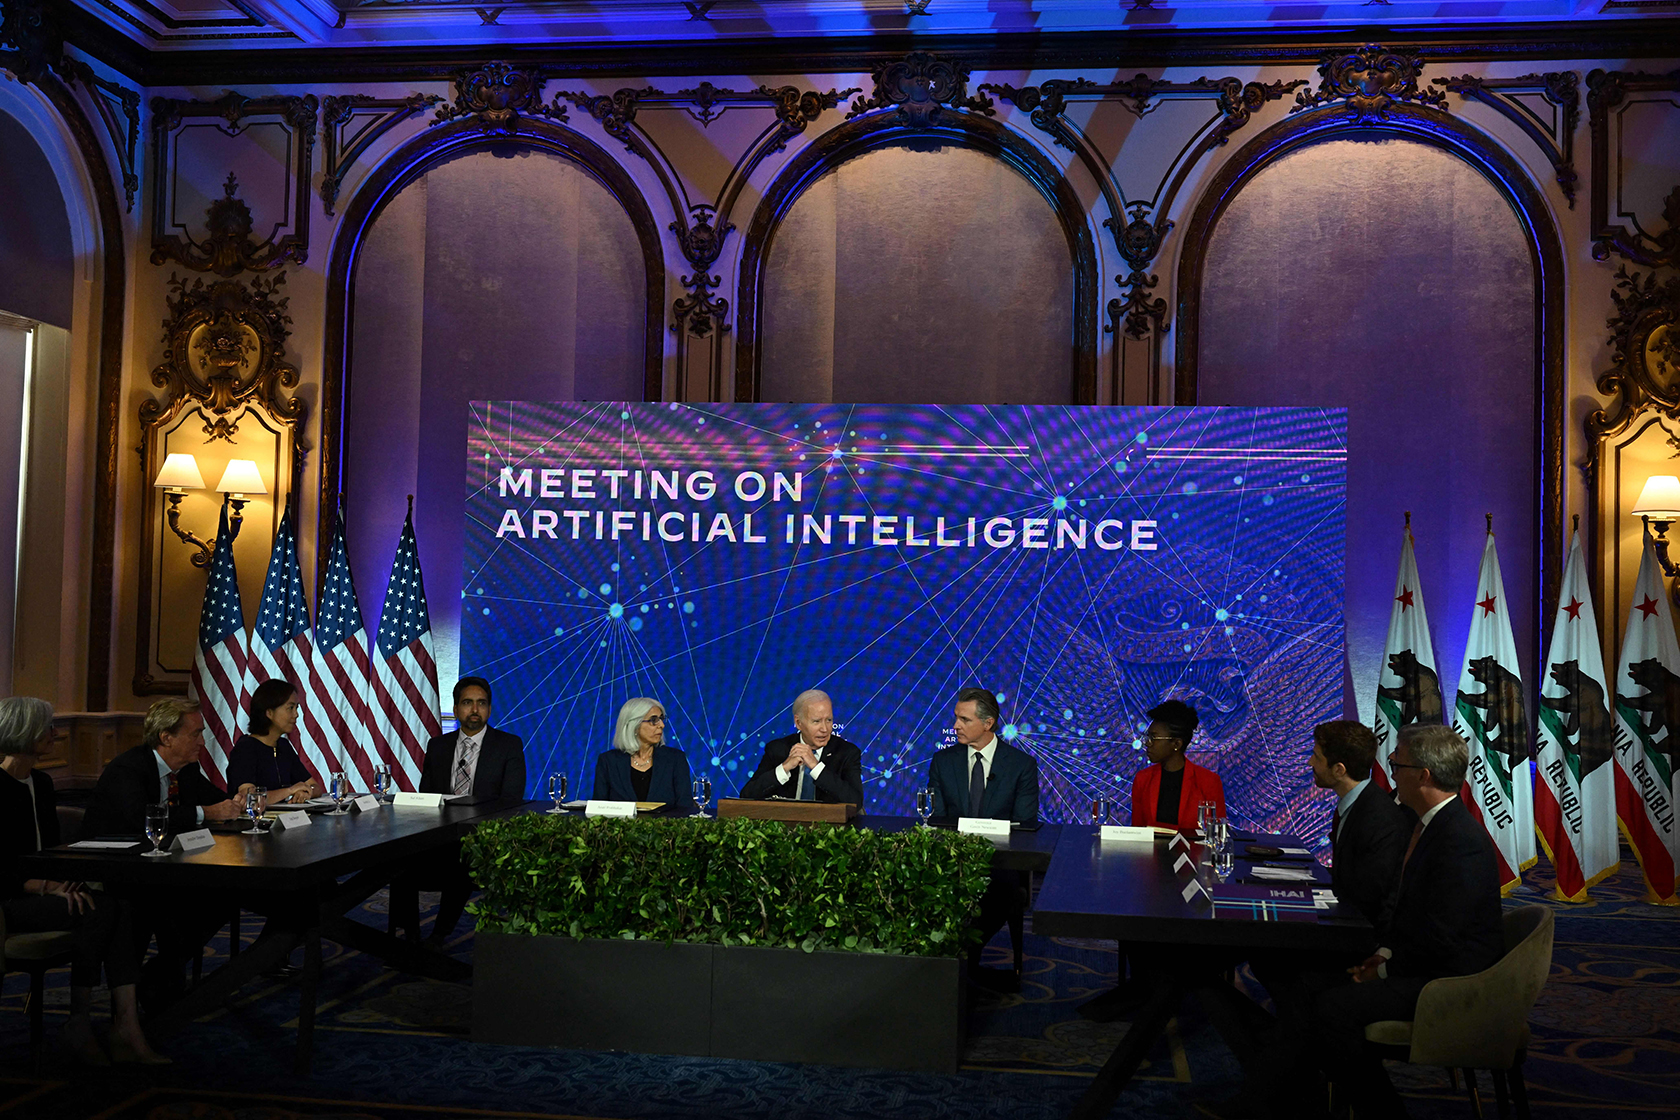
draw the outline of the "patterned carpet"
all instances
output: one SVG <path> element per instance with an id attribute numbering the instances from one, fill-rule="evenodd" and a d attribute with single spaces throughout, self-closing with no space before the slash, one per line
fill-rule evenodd
<path id="1" fill-rule="evenodd" d="M 297 997 L 282 983 L 249 987 L 223 1010 L 167 1041 L 177 1064 L 155 1071 L 71 1068 L 50 1043 L 37 1069 L 27 1047 L 26 977 L 7 976 L 0 1006 L 0 1118 L 129 1120 L 291 1120 L 297 1118 L 416 1120 L 444 1117 L 529 1117 L 783 1120 L 925 1118 L 1064 1118 L 1126 1026 L 1082 1021 L 1074 1009 L 1115 982 L 1113 946 L 1029 937 L 1026 984 L 1020 996 L 977 996 L 962 1070 L 951 1076 L 642 1055 L 478 1046 L 468 1043 L 469 989 L 392 973 L 361 954 L 326 945 L 314 1076 L 300 1081 L 289 1073 Z M 1527 1069 L 1535 1116 L 1602 1118 L 1673 1114 L 1680 1092 L 1680 912 L 1644 905 L 1634 872 L 1596 887 L 1594 903 L 1559 907 L 1553 973 L 1530 1020 L 1535 1038 Z M 1194 1004 L 1189 1003 L 1114 1110 L 1113 1116 L 1188 1117 L 1195 1097 L 1227 1095 L 1239 1085 L 1237 1065 Z M 1435 1071 L 1390 1065 L 1415 1117 L 1468 1117 L 1468 1100 Z M 48 1033 L 65 1012 L 67 975 L 49 977 Z M 1537 901 L 1552 885 L 1537 868 L 1510 904 Z M 383 926 L 383 896 L 374 897 L 358 917 Z M 462 931 L 451 950 L 470 960 L 472 937 Z M 1007 954 L 1006 935 L 989 950 L 1001 966 Z"/>

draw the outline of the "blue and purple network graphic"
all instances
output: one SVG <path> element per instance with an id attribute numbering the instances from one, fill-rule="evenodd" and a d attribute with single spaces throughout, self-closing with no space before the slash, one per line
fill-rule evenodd
<path id="1" fill-rule="evenodd" d="M 789 702 L 806 687 L 829 692 L 843 736 L 863 747 L 868 811 L 908 814 L 932 754 L 947 743 L 953 693 L 977 684 L 1000 694 L 1006 738 L 1035 755 L 1041 768 L 1041 814 L 1050 821 L 1085 820 L 1096 794 L 1129 807 L 1130 782 L 1144 759 L 1145 709 L 1171 696 L 1193 703 L 1203 720 L 1190 754 L 1222 776 L 1232 817 L 1244 825 L 1315 836 L 1325 807 L 1310 796 L 1310 727 L 1342 713 L 1346 422 L 1342 410 L 1205 408 L 476 402 L 469 428 L 461 668 L 495 682 L 495 723 L 525 737 L 533 795 L 544 774 L 563 770 L 583 795 L 623 700 L 645 694 L 667 705 L 667 740 L 729 797 L 751 776 L 765 741 L 793 730 Z"/>

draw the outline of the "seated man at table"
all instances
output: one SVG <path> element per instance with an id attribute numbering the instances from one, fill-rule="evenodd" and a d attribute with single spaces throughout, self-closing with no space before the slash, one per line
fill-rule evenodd
<path id="1" fill-rule="evenodd" d="M 1352 720 L 1337 720 L 1315 726 L 1313 733 L 1314 744 L 1310 763 L 1316 787 L 1333 791 L 1338 799 L 1332 818 L 1332 886 L 1339 900 L 1353 906 L 1375 925 L 1397 877 L 1414 821 L 1371 777 L 1377 749 L 1377 738 L 1367 726 Z"/>
<path id="2" fill-rule="evenodd" d="M 860 747 L 834 735 L 833 705 L 829 696 L 820 690 L 810 689 L 799 694 L 791 704 L 796 733 L 766 742 L 758 769 L 741 790 L 742 799 L 759 800 L 775 797 L 833 803 L 848 802 L 862 810 L 864 800 Z"/>
<path id="3" fill-rule="evenodd" d="M 1147 712 L 1150 721 L 1144 742 L 1151 765 L 1140 770 L 1133 780 L 1131 800 L 1131 825 L 1136 826 L 1168 826 L 1184 831 L 1196 826 L 1197 806 L 1206 800 L 1214 803 L 1219 816 L 1226 815 L 1222 783 L 1217 774 L 1186 759 L 1185 753 L 1200 722 L 1195 709 L 1180 699 L 1168 699 Z"/>
<path id="4" fill-rule="evenodd" d="M 1038 766 L 1033 756 L 1002 741 L 996 732 L 1001 716 L 996 695 L 982 688 L 966 688 L 957 693 L 952 724 L 957 744 L 938 751 L 930 762 L 928 784 L 933 792 L 933 816 L 947 818 L 982 817 L 1029 824 L 1038 822 Z M 1019 990 L 1019 975 L 997 976 L 979 966 L 984 945 L 1014 915 L 1024 908 L 1027 886 L 1022 872 L 994 870 L 975 923 L 981 933 L 979 943 L 969 952 L 968 973 L 974 982 L 1004 990 Z"/>
<path id="5" fill-rule="evenodd" d="M 526 765 L 522 738 L 489 726 L 492 703 L 491 683 L 480 676 L 466 676 L 459 679 L 453 690 L 454 710 L 460 729 L 432 738 L 427 745 L 418 792 L 468 796 L 475 798 L 524 800 L 526 791 Z M 393 880 L 390 890 L 392 924 L 418 934 L 418 891 L 424 888 L 441 890 L 438 914 L 426 944 L 440 949 L 458 924 L 474 885 L 460 858 L 458 845 L 453 844 L 442 852 L 427 857 L 419 866 Z"/>
<path id="6" fill-rule="evenodd" d="M 1379 948 L 1365 962 L 1343 971 L 1308 973 L 1272 989 L 1280 1023 L 1257 1061 L 1246 1063 L 1247 1079 L 1242 1097 L 1215 1105 L 1197 1104 L 1204 1113 L 1225 1117 L 1291 1114 L 1315 1065 L 1343 1089 L 1361 1120 L 1407 1115 L 1378 1058 L 1365 1047 L 1364 1027 L 1377 1021 L 1412 1020 L 1420 992 L 1431 979 L 1477 973 L 1496 963 L 1504 953 L 1498 862 L 1490 837 L 1459 798 L 1468 765 L 1468 750 L 1462 738 L 1448 726 L 1414 724 L 1401 730 L 1391 762 L 1400 802 L 1417 815 L 1393 893 L 1377 932 Z"/>
<path id="7" fill-rule="evenodd" d="M 147 805 L 168 802 L 168 830 L 171 835 L 198 829 L 207 822 L 232 820 L 239 809 L 223 790 L 203 774 L 197 761 L 203 753 L 203 718 L 197 702 L 179 697 L 156 700 L 146 714 L 142 743 L 111 760 L 100 775 L 84 818 L 83 831 L 87 837 L 142 835 Z M 184 968 L 223 923 L 226 905 L 179 891 L 148 889 L 129 893 L 135 908 L 134 931 L 140 953 L 155 932 L 158 949 L 139 976 L 139 999 L 150 1013 L 180 995 L 185 988 Z"/>

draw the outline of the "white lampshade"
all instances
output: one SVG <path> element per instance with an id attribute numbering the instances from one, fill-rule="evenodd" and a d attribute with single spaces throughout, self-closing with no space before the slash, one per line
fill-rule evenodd
<path id="1" fill-rule="evenodd" d="M 266 494 L 267 490 L 262 480 L 255 462 L 250 460 L 235 459 L 229 461 L 222 477 L 216 488 L 218 492 L 246 494 Z"/>
<path id="2" fill-rule="evenodd" d="M 1672 475 L 1654 475 L 1649 477 L 1632 509 L 1633 513 L 1664 521 L 1680 520 L 1680 477 Z"/>
<path id="3" fill-rule="evenodd" d="M 201 489 L 205 486 L 194 455 L 183 453 L 169 453 L 154 482 L 154 487 L 167 487 L 187 489 Z"/>

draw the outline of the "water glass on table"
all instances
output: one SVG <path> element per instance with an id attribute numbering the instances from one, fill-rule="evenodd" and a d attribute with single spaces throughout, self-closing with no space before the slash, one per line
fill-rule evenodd
<path id="1" fill-rule="evenodd" d="M 568 785 L 568 777 L 565 773 L 556 772 L 549 775 L 547 783 L 547 789 L 548 797 L 553 801 L 553 807 L 547 812 L 551 815 L 564 813 L 563 803 L 566 797 Z"/>
<path id="2" fill-rule="evenodd" d="M 692 784 L 694 797 L 699 809 L 697 817 L 710 819 L 706 809 L 712 797 L 712 784 L 709 777 L 703 775 L 694 779 Z"/>
<path id="3" fill-rule="evenodd" d="M 345 772 L 336 772 L 331 775 L 330 795 L 335 803 L 335 808 L 330 815 L 346 815 L 349 811 L 345 806 L 345 802 L 349 800 L 351 796 L 349 779 Z"/>
<path id="4" fill-rule="evenodd" d="M 1091 823 L 1095 826 L 1100 827 L 1109 823 L 1112 810 L 1112 801 L 1105 797 L 1098 796 L 1093 798 L 1091 802 Z"/>
<path id="5" fill-rule="evenodd" d="M 382 805 L 390 800 L 393 784 L 389 771 L 383 763 L 376 765 L 374 772 L 374 790 Z"/>
<path id="6" fill-rule="evenodd" d="M 1227 818 L 1220 816 L 1213 819 L 1211 841 L 1214 871 L 1221 882 L 1229 879 L 1233 871 L 1234 863 L 1234 847 L 1230 823 Z"/>
<path id="7" fill-rule="evenodd" d="M 1199 802 L 1197 812 L 1197 827 L 1198 833 L 1204 845 L 1210 845 L 1210 832 L 1213 820 L 1217 818 L 1217 806 L 1212 800 Z"/>
<path id="8" fill-rule="evenodd" d="M 930 787 L 923 787 L 915 790 L 915 807 L 920 820 L 920 827 L 926 828 L 931 827 L 928 823 L 933 811 L 934 801 L 934 790 Z"/>
<path id="9" fill-rule="evenodd" d="M 153 845 L 153 849 L 142 854 L 148 857 L 162 857 L 169 854 L 161 848 L 162 841 L 167 834 L 168 824 L 168 804 L 164 803 L 148 804 L 145 809 L 144 827 L 146 836 Z"/>
<path id="10" fill-rule="evenodd" d="M 247 792 L 245 799 L 244 810 L 252 825 L 252 830 L 260 830 L 260 821 L 266 809 L 267 788 L 259 786 L 253 786 Z"/>

